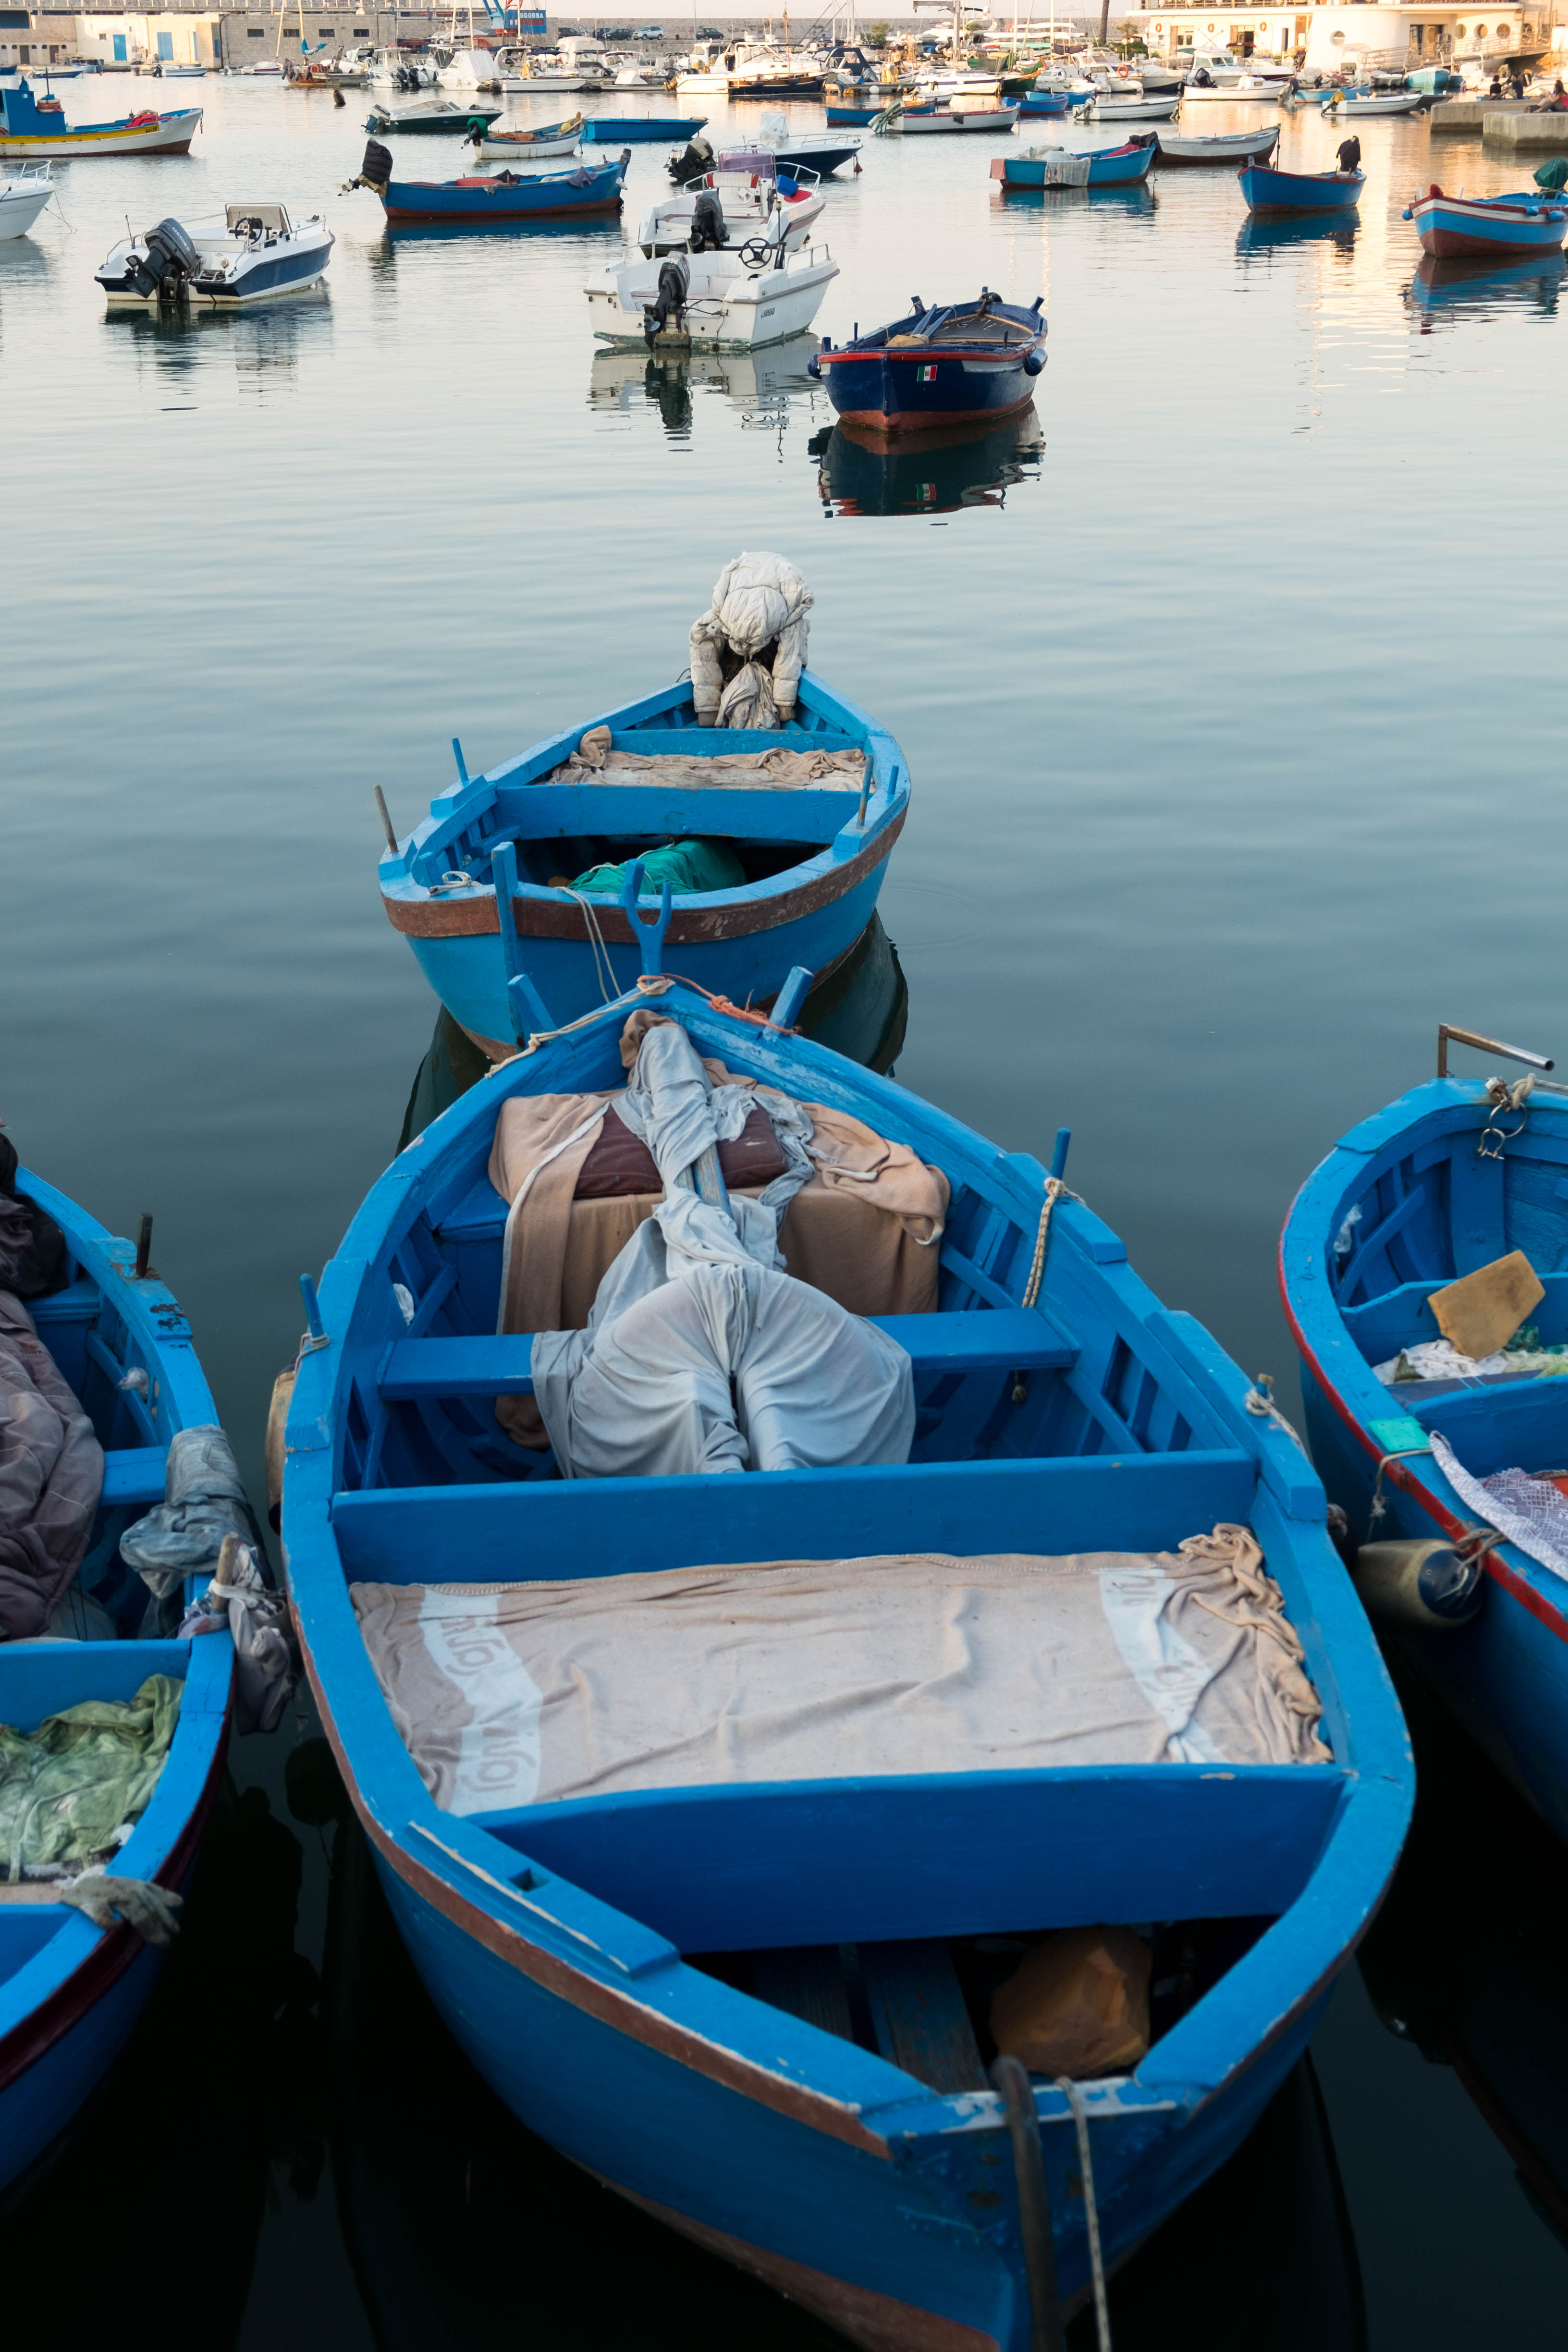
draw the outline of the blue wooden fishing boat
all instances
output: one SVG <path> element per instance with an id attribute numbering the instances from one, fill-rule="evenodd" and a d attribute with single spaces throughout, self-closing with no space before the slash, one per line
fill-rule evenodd
<path id="1" fill-rule="evenodd" d="M 889 91 L 889 98 L 880 103 L 860 104 L 839 104 L 828 101 L 826 107 L 826 121 L 829 128 L 864 128 L 873 124 L 896 95 L 896 91 Z"/>
<path id="2" fill-rule="evenodd" d="M 1515 258 L 1561 252 L 1568 229 L 1568 205 L 1562 197 L 1547 198 L 1537 189 L 1483 198 L 1447 195 L 1434 183 L 1427 195 L 1404 209 L 1401 218 L 1414 221 L 1424 254 L 1441 259 Z"/>
<path id="3" fill-rule="evenodd" d="M 282 1520 L 289 1584 L 321 1716 L 415 1965 L 472 2062 L 521 2120 L 622 2195 L 802 2302 L 860 2345 L 1029 2352 L 1090 2289 L 1090 2228 L 1113 2264 L 1237 2145 L 1297 2058 L 1394 1866 L 1413 1794 L 1404 1728 L 1364 1619 L 1325 1533 L 1323 1493 L 1297 1443 L 1194 1318 L 1160 1307 L 1102 1222 L 1041 1166 L 802 1038 L 724 1014 L 679 983 L 632 994 L 485 1077 L 403 1151 L 368 1195 L 321 1282 L 321 1345 L 301 1360 L 289 1422 Z M 712 1475 L 559 1476 L 552 1456 L 502 1443 L 493 1403 L 527 1404 L 541 1346 L 523 1330 L 492 1339 L 514 1280 L 564 1279 L 519 1239 L 502 1267 L 509 1204 L 487 1173 L 518 1121 L 556 1120 L 583 1151 L 574 1096 L 601 1121 L 626 1075 L 622 1043 L 632 1013 L 664 1014 L 700 1053 L 827 1118 L 851 1118 L 951 1187 L 945 1227 L 919 1276 L 931 1310 L 843 1326 L 913 1377 L 911 1458 Z M 885 1745 L 803 1776 L 750 1750 L 713 1776 L 663 1767 L 661 1714 L 697 1673 L 647 1674 L 642 1639 L 629 1654 L 654 1778 L 637 1790 L 557 1793 L 555 1670 L 512 1674 L 501 1628 L 550 1595 L 567 1618 L 744 1574 L 721 1562 L 820 1563 L 829 1628 L 857 1564 L 1013 1572 L 994 1555 L 1130 1554 L 1113 1608 L 1163 1606 L 1173 1548 L 1190 1538 L 1244 1549 L 1261 1546 L 1269 1625 L 1297 1633 L 1331 1760 L 1237 1761 L 1198 1732 L 1194 1693 L 1159 1702 L 1154 1739 L 1085 1765 L 1034 1744 L 1061 1721 L 1062 1685 L 963 1764 L 933 1735 L 913 1769 Z M 999 2018 L 989 1991 L 1039 1939 L 1094 1924 L 1100 1937 L 1154 1922 L 1156 1999 L 1146 2055 L 1089 2079 L 985 2056 Z M 451 1668 L 457 1772 L 435 1761 L 422 1686 Z M 705 1200 L 734 1207 L 713 1164 L 712 1120 L 688 1132 Z M 806 1714 L 836 1722 L 839 1686 L 817 1653 Z M 910 1624 L 889 1587 L 875 1618 L 878 1650 Z M 569 1254 L 606 1204 L 571 1201 Z M 1202 1955 L 1173 1993 L 1158 1954 Z M 627 1212 L 678 1211 L 681 1182 Z"/>
<path id="4" fill-rule="evenodd" d="M 1308 173 L 1291 173 L 1261 163 L 1245 164 L 1237 177 L 1249 212 L 1308 214 L 1352 210 L 1356 206 L 1365 180 L 1361 170 L 1351 173 L 1329 172 Z"/>
<path id="5" fill-rule="evenodd" d="M 837 347 L 826 337 L 807 364 L 808 373 L 825 382 L 835 411 L 842 421 L 887 433 L 919 431 L 1009 414 L 1028 404 L 1044 365 L 1047 328 L 1040 298 L 1028 309 L 1006 303 L 984 287 L 977 299 L 954 305 L 916 306 L 903 317 Z"/>
<path id="6" fill-rule="evenodd" d="M 1076 106 L 1080 108 L 1087 105 L 1093 95 L 1092 89 L 1087 89 L 1079 97 L 1065 89 L 1056 90 L 1029 89 L 1021 94 L 1019 110 L 1022 117 L 1059 119 L 1071 113 Z"/>
<path id="7" fill-rule="evenodd" d="M 1120 146 L 1091 151 L 1077 159 L 1088 163 L 1087 179 L 1058 180 L 1059 157 L 1072 152 L 1049 147 L 1036 153 L 1026 151 L 993 158 L 989 176 L 1002 183 L 1005 190 L 1037 189 L 1059 184 L 1084 185 L 1092 188 L 1130 185 L 1145 181 L 1159 152 L 1159 140 L 1155 133 L 1136 134 Z"/>
<path id="8" fill-rule="evenodd" d="M 105 122 L 68 127 L 60 100 L 49 95 L 39 100 L 24 76 L 14 82 L 0 82 L 0 160 L 40 162 L 98 155 L 140 152 L 187 153 L 203 118 L 203 110 L 195 107 L 161 113 L 147 110 Z"/>
<path id="9" fill-rule="evenodd" d="M 38 1337 L 90 1419 L 105 1456 L 102 1492 L 85 1562 L 55 1622 L 58 1638 L 0 1641 L 0 1722 L 26 1733 L 59 1710 L 89 1700 L 131 1701 L 151 1675 L 183 1684 L 177 1725 L 154 1791 L 111 1864 L 114 1874 L 177 1891 L 188 1876 L 221 1777 L 228 1733 L 234 1646 L 226 1630 L 192 1640 L 139 1638 L 149 1591 L 118 1556 L 121 1535 L 164 1496 L 164 1455 L 176 1431 L 216 1423 L 216 1412 L 178 1303 L 130 1242 L 112 1237 L 63 1194 L 24 1170 L 16 1189 L 58 1223 L 67 1241 L 64 1286 L 27 1302 Z M 82 1912 L 29 1885 L 30 1901 L 0 1899 L 0 2189 L 22 2172 L 73 2116 L 117 2055 L 150 1995 L 163 1954 L 122 1918 L 101 1929 Z"/>
<path id="10" fill-rule="evenodd" d="M 769 1003 L 797 962 L 824 977 L 848 955 L 868 925 L 910 798 L 907 762 L 892 737 L 806 669 L 791 724 L 773 731 L 699 727 L 689 683 L 669 687 L 568 730 L 475 778 L 466 773 L 431 802 L 430 815 L 380 861 L 380 891 L 392 926 L 405 935 L 430 984 L 461 1026 L 491 1053 L 510 1052 L 518 1035 L 579 1018 L 629 984 L 657 953 L 710 992 L 741 1003 Z M 724 887 L 689 887 L 644 881 L 642 859 L 671 838 L 719 845 L 732 877 Z M 608 782 L 579 772 L 573 781 L 549 782 L 596 729 L 609 730 Z M 777 769 L 821 756 L 822 777 L 803 790 L 766 768 L 770 753 Z M 750 783 L 700 782 L 706 760 L 749 765 Z M 619 866 L 606 881 L 573 878 Z M 674 763 L 663 782 L 656 761 Z"/>
<path id="11" fill-rule="evenodd" d="M 491 175 L 471 175 L 447 182 L 402 181 L 392 178 L 393 158 L 374 138 L 367 142 L 360 173 L 349 185 L 369 187 L 381 198 L 388 223 L 443 224 L 468 227 L 619 212 L 629 150 L 611 163 L 520 175 L 506 171 Z"/>
<path id="12" fill-rule="evenodd" d="M 1506 1082 L 1462 1080 L 1446 1072 L 1449 1037 L 1546 1070 L 1551 1063 L 1465 1032 L 1439 1032 L 1439 1074 L 1351 1129 L 1302 1186 L 1285 1225 L 1280 1252 L 1280 1286 L 1300 1356 L 1309 1434 L 1330 1495 L 1348 1515 L 1352 1538 L 1398 1548 L 1361 1560 L 1379 1579 L 1367 1591 L 1401 1651 L 1559 1835 L 1568 1837 L 1568 1567 L 1555 1571 L 1516 1538 L 1531 1528 L 1479 1483 L 1504 1470 L 1531 1474 L 1518 1483 L 1531 1509 L 1552 1511 L 1568 1454 L 1568 1382 L 1551 1376 L 1568 1332 L 1567 1104 L 1539 1087 L 1515 1108 Z M 1488 1358 L 1458 1358 L 1443 1341 L 1434 1295 L 1521 1249 L 1544 1294 L 1528 1312 L 1534 1331 Z"/>
<path id="13" fill-rule="evenodd" d="M 625 145 L 689 140 L 702 129 L 707 118 L 657 117 L 652 115 L 626 118 L 588 117 L 581 133 L 583 144 Z"/>

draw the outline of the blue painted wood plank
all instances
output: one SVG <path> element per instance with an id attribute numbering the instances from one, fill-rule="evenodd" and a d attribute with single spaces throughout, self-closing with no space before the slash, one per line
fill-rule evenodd
<path id="1" fill-rule="evenodd" d="M 879 2049 L 889 2061 L 942 2095 L 959 2094 L 988 2087 L 976 2039 L 947 1943 L 924 1937 L 860 1946 L 862 1970 Z"/>
<path id="2" fill-rule="evenodd" d="M 1463 1467 L 1480 1478 L 1511 1466 L 1542 1473 L 1568 1470 L 1568 1376 L 1547 1376 L 1447 1394 L 1413 1406 L 1414 1415 L 1425 1429 L 1442 1433 Z M 1400 1390 L 1389 1391 L 1391 1404 L 1398 1402 Z"/>
<path id="3" fill-rule="evenodd" d="M 131 1505 L 161 1505 L 164 1498 L 166 1446 L 112 1449 L 105 1453 L 101 1502 L 104 1508 Z"/>
<path id="4" fill-rule="evenodd" d="M 338 1492 L 332 1499 L 332 1526 L 350 1576 L 395 1583 L 595 1575 L 784 1556 L 827 1559 L 905 1550 L 1064 1552 L 1090 1549 L 1168 1549 L 1191 1534 L 1248 1517 L 1256 1479 L 1256 1458 L 1238 1450 L 1174 1454 L 921 1465 L 905 1467 L 749 1474 L 719 1481 L 700 1475 Z"/>
<path id="5" fill-rule="evenodd" d="M 1349 1787 L 1334 1766 L 1208 1768 L 1173 1763 L 1081 1770 L 942 1774 L 658 1790 L 564 1801 L 469 1819 L 505 1844 L 654 1928 L 685 1952 L 1028 1932 L 1102 1922 L 1283 1913 L 1301 1894 Z"/>
<path id="6" fill-rule="evenodd" d="M 962 1371 L 992 1369 L 1038 1370 L 1071 1366 L 1078 1352 L 1035 1310 L 1016 1309 L 868 1318 L 910 1353 L 919 1372 Z M 465 1338 L 412 1338 L 393 1343 L 377 1384 L 385 1401 L 531 1392 L 531 1333 Z"/>

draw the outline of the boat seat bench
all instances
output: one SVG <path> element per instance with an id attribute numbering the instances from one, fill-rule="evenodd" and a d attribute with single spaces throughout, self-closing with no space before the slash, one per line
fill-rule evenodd
<path id="1" fill-rule="evenodd" d="M 920 1373 L 963 1373 L 974 1370 L 1071 1369 L 1079 1351 L 1058 1337 L 1050 1324 L 1034 1309 L 1016 1308 L 868 1318 L 906 1349 Z M 531 1392 L 531 1333 L 467 1338 L 410 1338 L 392 1343 L 376 1383 L 386 1402 Z"/>

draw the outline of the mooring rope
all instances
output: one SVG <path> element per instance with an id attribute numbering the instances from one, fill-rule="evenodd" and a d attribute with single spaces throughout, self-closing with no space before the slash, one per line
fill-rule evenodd
<path id="1" fill-rule="evenodd" d="M 1099 2352 L 1111 2352 L 1111 2339 L 1102 2252 L 1094 2185 L 1089 2119 L 1080 2087 L 1075 2080 L 1066 2076 L 1056 2078 L 1055 2086 L 1064 2095 L 1071 2111 L 1076 2129 L 1096 2319 Z"/>

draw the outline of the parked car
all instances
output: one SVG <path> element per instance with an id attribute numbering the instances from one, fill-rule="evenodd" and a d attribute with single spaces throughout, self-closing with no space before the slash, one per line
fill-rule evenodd
<path id="1" fill-rule="evenodd" d="M 664 28 L 658 25 L 650 24 L 638 26 L 635 37 L 639 40 L 662 40 L 664 37 Z"/>

